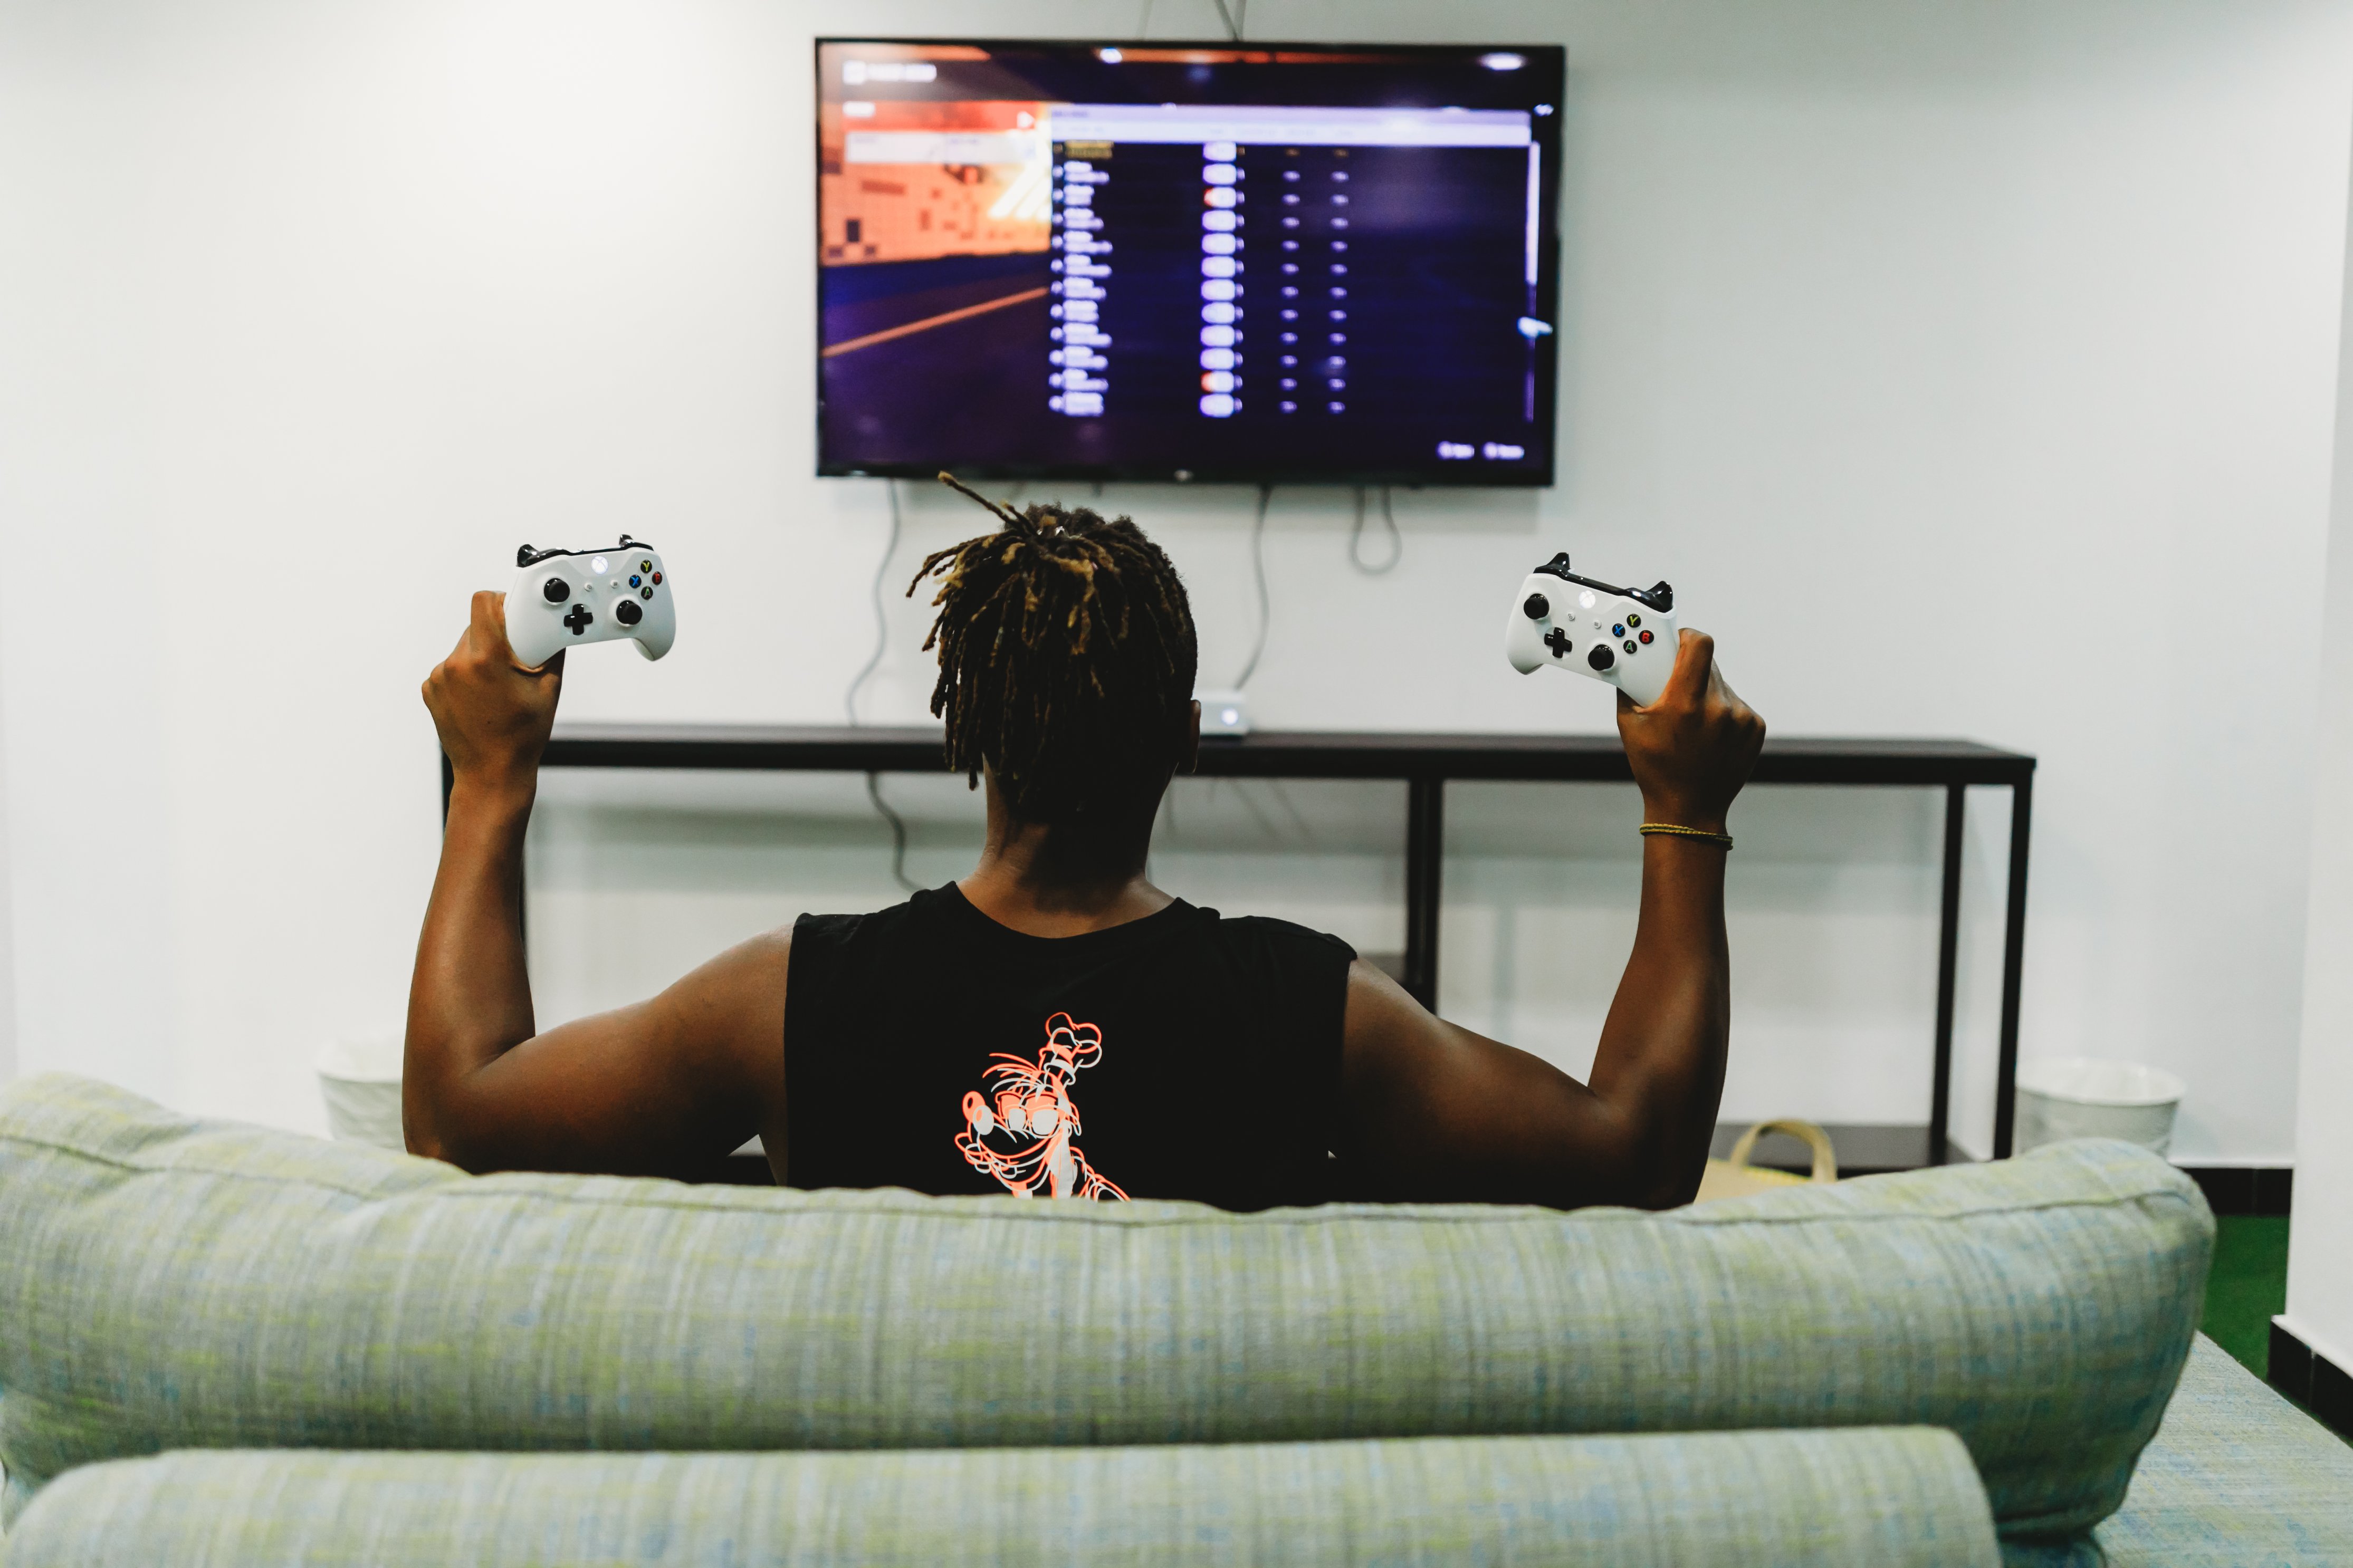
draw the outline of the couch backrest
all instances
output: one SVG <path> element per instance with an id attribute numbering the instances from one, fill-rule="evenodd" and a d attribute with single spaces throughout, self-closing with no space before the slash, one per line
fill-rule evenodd
<path id="1" fill-rule="evenodd" d="M 2071 1534 L 2112 1511 L 2166 1405 L 2197 1322 L 2213 1226 L 2195 1186 L 2157 1157 L 2119 1143 L 2063 1144 L 2010 1162 L 1810 1187 L 1657 1215 L 1621 1210 L 1347 1206 L 1238 1215 L 1191 1205 L 931 1199 L 899 1191 L 804 1193 L 532 1174 L 474 1179 L 433 1162 L 184 1118 L 105 1086 L 54 1075 L 0 1091 L 0 1460 L 35 1480 L 89 1461 L 183 1447 L 702 1450 L 1138 1444 L 1879 1425 L 1945 1426 L 1968 1444 L 2006 1534 Z"/>

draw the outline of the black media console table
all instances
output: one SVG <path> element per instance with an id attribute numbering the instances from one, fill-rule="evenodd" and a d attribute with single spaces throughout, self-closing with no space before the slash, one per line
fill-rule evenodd
<path id="1" fill-rule="evenodd" d="M 2011 1146 L 2033 756 L 1959 741 L 1781 739 L 1768 739 L 1753 774 L 1755 784 L 1927 787 L 1946 790 L 1935 1061 L 1931 1113 L 1926 1126 L 1832 1129 L 1847 1172 L 1947 1163 L 1963 834 L 1968 785 L 2007 786 L 2012 792 L 1993 1156 L 2007 1157 Z M 1445 784 L 1449 781 L 1631 782 L 1620 742 L 1613 736 L 1260 731 L 1240 739 L 1203 741 L 1198 774 L 1239 778 L 1398 780 L 1407 784 L 1407 932 L 1403 983 L 1426 1005 L 1436 996 Z M 548 767 L 937 773 L 944 769 L 941 732 L 932 729 L 652 725 L 558 724 L 543 760 Z"/>

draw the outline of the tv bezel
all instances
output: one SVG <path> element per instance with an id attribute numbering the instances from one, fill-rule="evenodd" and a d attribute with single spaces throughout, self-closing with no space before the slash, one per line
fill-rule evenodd
<path id="1" fill-rule="evenodd" d="M 819 36 L 812 41 L 811 198 L 812 307 L 817 336 L 821 338 L 824 303 L 822 139 L 818 133 L 824 103 L 823 50 L 828 46 L 1101 48 L 1302 51 L 1365 50 L 1455 58 L 1507 52 L 1557 61 L 1556 112 L 1537 118 L 1531 133 L 1546 153 L 1538 211 L 1537 319 L 1553 322 L 1555 331 L 1538 341 L 1537 426 L 1547 431 L 1542 468 L 1498 473 L 1472 463 L 1441 463 L 1429 468 L 1297 470 L 1271 465 L 1188 468 L 1126 464 L 957 463 L 958 477 L 998 480 L 1073 480 L 1082 482 L 1224 484 L 1267 487 L 1544 489 L 1556 484 L 1558 434 L 1561 141 L 1567 93 L 1567 50 L 1561 44 L 1428 44 L 1161 38 Z M 826 407 L 823 354 L 812 349 L 813 435 L 818 478 L 934 479 L 939 465 L 909 463 L 851 465 L 828 462 L 824 439 Z"/>

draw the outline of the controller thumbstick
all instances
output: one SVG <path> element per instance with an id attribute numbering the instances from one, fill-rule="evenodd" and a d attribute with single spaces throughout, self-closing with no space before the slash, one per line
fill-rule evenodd
<path id="1" fill-rule="evenodd" d="M 613 612 L 617 619 L 624 626 L 636 626 L 643 619 L 642 611 L 636 600 L 624 598 L 615 604 Z"/>
<path id="2" fill-rule="evenodd" d="M 561 578 L 550 577 L 543 584 L 543 597 L 551 604 L 562 604 L 570 596 L 570 586 Z"/>
<path id="3" fill-rule="evenodd" d="M 1547 598 L 1543 594 L 1532 594 L 1524 603 L 1524 614 L 1531 620 L 1542 620 L 1549 615 L 1549 605 Z"/>
<path id="4" fill-rule="evenodd" d="M 1609 670 L 1615 663 L 1615 657 L 1608 646 L 1597 645 L 1588 652 L 1588 660 L 1590 667 L 1598 672 Z"/>

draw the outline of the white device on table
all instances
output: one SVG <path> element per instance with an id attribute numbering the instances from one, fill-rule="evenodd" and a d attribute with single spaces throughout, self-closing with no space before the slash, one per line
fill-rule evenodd
<path id="1" fill-rule="evenodd" d="M 1195 699 L 1202 707 L 1200 731 L 1204 736 L 1239 737 L 1250 733 L 1251 728 L 1246 695 L 1239 690 L 1196 690 Z"/>
<path id="2" fill-rule="evenodd" d="M 672 590 L 659 552 L 624 533 L 616 547 L 590 551 L 539 550 L 526 543 L 517 551 L 518 571 L 505 597 L 509 641 L 520 664 L 536 668 L 561 649 L 575 645 L 624 638 L 633 640 L 645 658 L 659 659 L 670 650 L 676 634 Z"/>
<path id="3" fill-rule="evenodd" d="M 1573 574 L 1568 554 L 1563 552 L 1525 577 L 1507 616 L 1505 651 L 1512 665 L 1524 675 L 1546 665 L 1586 675 L 1620 689 L 1639 706 L 1656 702 L 1673 668 L 1678 647 L 1672 585 L 1662 581 L 1649 589 L 1620 588 Z"/>

